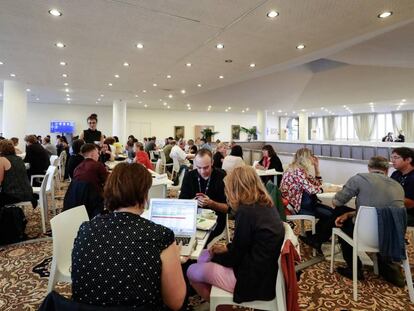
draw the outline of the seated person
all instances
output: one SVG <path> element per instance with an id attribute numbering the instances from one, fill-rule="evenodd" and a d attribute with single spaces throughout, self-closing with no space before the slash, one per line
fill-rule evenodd
<path id="1" fill-rule="evenodd" d="M 234 294 L 232 299 L 238 303 L 255 300 L 271 300 L 275 298 L 275 288 L 278 265 L 277 264 L 284 238 L 284 227 L 277 210 L 253 167 L 245 166 L 236 168 L 226 177 L 225 190 L 229 204 L 235 212 L 235 228 L 233 241 L 227 245 L 216 244 L 209 250 L 204 250 L 199 258 L 198 263 L 191 265 L 187 271 L 187 275 L 191 285 L 204 300 L 209 301 L 210 292 L 212 284 Z"/>
<path id="2" fill-rule="evenodd" d="M 185 153 L 184 149 L 185 145 L 185 141 L 184 140 L 180 140 L 178 143 L 178 145 L 175 145 L 172 147 L 170 155 L 171 159 L 177 159 L 180 166 L 189 166 L 190 164 L 188 160 L 189 159 L 193 159 L 195 155 L 193 154 Z"/>
<path id="3" fill-rule="evenodd" d="M 393 142 L 393 134 L 392 132 L 388 132 L 387 135 L 382 138 L 382 142 Z"/>
<path id="4" fill-rule="evenodd" d="M 310 150 L 306 148 L 300 148 L 295 155 L 293 161 L 283 175 L 280 187 L 282 197 L 287 200 L 292 208 L 294 213 L 305 215 L 312 215 L 319 219 L 316 225 L 316 234 L 310 237 L 304 238 L 305 243 L 315 248 L 321 254 L 321 244 L 329 240 L 331 236 L 335 218 L 333 208 L 319 203 L 316 194 L 323 192 L 322 187 L 322 178 L 320 175 L 318 158 L 314 156 Z M 312 174 L 314 170 L 314 177 Z"/>
<path id="5" fill-rule="evenodd" d="M 43 138 L 43 142 L 42 146 L 48 151 L 49 155 L 57 155 L 57 151 L 56 146 L 51 144 L 51 142 L 50 137 L 47 136 Z"/>
<path id="6" fill-rule="evenodd" d="M 235 168 L 238 167 L 246 165 L 243 159 L 243 152 L 241 146 L 237 145 L 236 145 L 231 148 L 231 150 L 230 155 L 226 156 L 223 161 L 222 165 L 222 169 L 229 173 Z"/>
<path id="7" fill-rule="evenodd" d="M 138 142 L 136 142 L 134 148 L 135 153 L 136 155 L 134 161 L 143 165 L 148 169 L 149 169 L 153 170 L 153 166 L 149 158 L 148 154 L 144 151 L 144 147 L 142 143 Z"/>
<path id="8" fill-rule="evenodd" d="M 279 172 L 283 172 L 283 167 L 281 162 L 275 151 L 271 145 L 265 145 L 262 147 L 262 151 L 263 157 L 258 163 L 255 168 L 258 169 L 265 170 L 274 169 Z M 273 176 L 262 176 L 261 178 L 265 185 L 267 181 L 273 179 Z M 280 186 L 281 178 L 282 180 L 282 175 L 278 175 L 277 178 L 277 186 Z"/>
<path id="9" fill-rule="evenodd" d="M 360 206 L 383 207 L 393 207 L 404 208 L 404 192 L 400 184 L 391 178 L 387 176 L 389 164 L 386 158 L 379 156 L 375 156 L 370 159 L 368 165 L 368 173 L 360 173 L 350 178 L 346 183 L 341 191 L 337 192 L 333 200 L 336 215 L 343 214 L 336 218 L 335 224 L 351 237 L 353 236 L 354 223 L 353 219 L 357 212 Z M 346 243 L 343 239 L 339 238 L 344 259 L 348 267 L 341 268 L 337 268 L 337 272 L 346 277 L 352 279 L 352 267 L 353 247 Z M 356 195 L 356 211 L 344 205 Z M 361 261 L 358 258 L 358 280 L 363 278 Z"/>
<path id="10" fill-rule="evenodd" d="M 27 171 L 29 178 L 33 175 L 44 175 L 50 164 L 50 155 L 42 146 L 38 141 L 36 135 L 29 135 L 25 137 L 26 144 L 26 154 L 23 162 L 29 163 L 30 167 Z"/>
<path id="11" fill-rule="evenodd" d="M 99 155 L 98 150 L 95 144 L 86 143 L 81 148 L 81 153 L 84 158 L 84 160 L 78 165 L 74 171 L 73 178 L 74 180 L 79 181 L 87 182 L 93 185 L 98 194 L 103 195 L 103 187 L 109 174 L 106 168 L 99 160 Z"/>
<path id="12" fill-rule="evenodd" d="M 134 163 L 120 163 L 114 169 L 105 186 L 104 197 L 109 214 L 100 215 L 82 224 L 75 240 L 72 255 L 72 298 L 78 302 L 98 306 L 126 306 L 145 307 L 149 310 L 163 310 L 165 306 L 172 310 L 180 310 L 185 297 L 186 289 L 181 267 L 179 251 L 174 238 L 174 234 L 170 229 L 154 223 L 142 217 L 152 182 L 151 174 L 141 165 Z"/>
<path id="13" fill-rule="evenodd" d="M 148 154 L 150 151 L 154 151 L 157 150 L 156 142 L 156 138 L 155 136 L 150 138 L 149 138 L 148 142 L 145 147 L 145 150 Z"/>
<path id="14" fill-rule="evenodd" d="M 198 150 L 196 145 L 195 144 L 193 139 L 189 139 L 185 148 L 185 152 L 188 153 L 192 154 L 196 154 Z"/>
<path id="15" fill-rule="evenodd" d="M 1 140 L 0 143 L 0 207 L 10 204 L 26 201 L 32 201 L 33 207 L 37 207 L 37 200 L 33 195 L 33 191 L 28 178 L 24 162 L 20 157 L 16 155 L 13 143 L 9 140 Z"/>
<path id="16" fill-rule="evenodd" d="M 405 147 L 394 148 L 391 155 L 391 159 L 393 166 L 396 170 L 392 173 L 391 178 L 397 181 L 403 187 L 405 194 L 404 204 L 407 211 L 407 226 L 414 226 L 414 152 L 412 149 Z"/>
<path id="17" fill-rule="evenodd" d="M 206 150 L 212 151 L 212 147 L 211 146 L 209 143 L 206 138 L 201 138 L 200 141 L 200 149 L 208 149 Z"/>
<path id="18" fill-rule="evenodd" d="M 172 139 L 168 138 L 167 137 L 167 142 L 163 149 L 165 155 L 166 161 L 166 163 L 172 163 L 173 161 L 170 156 L 172 148 L 176 145 L 176 141 Z"/>
<path id="19" fill-rule="evenodd" d="M 179 198 L 182 199 L 198 199 L 198 207 L 208 209 L 215 211 L 218 217 L 216 227 L 210 235 L 209 241 L 222 233 L 225 228 L 226 222 L 226 215 L 229 209 L 226 201 L 226 197 L 224 193 L 224 182 L 225 172 L 221 170 L 212 167 L 212 155 L 210 151 L 206 149 L 200 149 L 197 153 L 194 162 L 195 169 L 186 173 L 184 177 Z"/>
<path id="20" fill-rule="evenodd" d="M 108 161 L 113 161 L 115 160 L 115 156 L 114 155 L 111 151 L 110 145 L 104 142 L 102 145 L 101 149 L 99 152 L 99 162 L 103 163 L 104 164 Z"/>
<path id="21" fill-rule="evenodd" d="M 81 148 L 85 143 L 82 139 L 78 139 L 73 141 L 72 148 L 73 154 L 69 157 L 68 162 L 67 169 L 66 171 L 68 175 L 72 180 L 74 171 L 79 164 L 84 160 L 84 158 L 80 152 Z"/>
<path id="22" fill-rule="evenodd" d="M 216 152 L 214 153 L 213 160 L 213 167 L 217 168 L 222 169 L 222 167 L 223 161 L 227 154 L 227 149 L 225 144 L 223 143 L 218 143 L 216 147 Z"/>

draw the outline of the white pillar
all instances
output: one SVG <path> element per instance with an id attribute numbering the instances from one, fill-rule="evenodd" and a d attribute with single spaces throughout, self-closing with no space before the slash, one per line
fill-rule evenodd
<path id="1" fill-rule="evenodd" d="M 267 111 L 265 110 L 258 110 L 257 113 L 257 124 L 258 136 L 258 140 L 266 141 L 267 131 Z"/>
<path id="2" fill-rule="evenodd" d="M 309 130 L 308 119 L 308 113 L 304 112 L 300 112 L 299 115 L 299 141 L 302 142 L 308 141 Z"/>
<path id="3" fill-rule="evenodd" d="M 125 143 L 126 139 L 126 116 L 127 104 L 125 101 L 121 100 L 115 100 L 113 103 L 113 131 L 112 135 L 114 136 L 118 136 L 120 143 Z"/>
<path id="4" fill-rule="evenodd" d="M 24 138 L 26 134 L 27 114 L 27 98 L 26 85 L 22 83 L 14 81 L 5 80 L 3 87 L 3 102 L 2 125 L 2 130 L 3 136 L 9 139 L 15 137 L 19 138 L 19 148 L 24 151 Z"/>

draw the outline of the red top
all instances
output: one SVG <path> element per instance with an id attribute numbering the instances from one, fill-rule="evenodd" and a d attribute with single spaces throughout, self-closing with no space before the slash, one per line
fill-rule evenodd
<path id="1" fill-rule="evenodd" d="M 153 166 L 149 158 L 148 154 L 144 151 L 137 151 L 136 153 L 135 162 L 139 163 L 143 165 L 148 169 L 149 169 L 153 170 Z"/>
<path id="2" fill-rule="evenodd" d="M 103 187 L 105 183 L 109 173 L 106 168 L 102 163 L 89 158 L 87 158 L 78 165 L 74 171 L 73 178 L 75 180 L 87 182 L 93 184 L 99 194 L 103 194 Z"/>

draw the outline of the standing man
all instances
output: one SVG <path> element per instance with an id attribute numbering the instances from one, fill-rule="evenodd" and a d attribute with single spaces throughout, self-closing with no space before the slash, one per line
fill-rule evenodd
<path id="1" fill-rule="evenodd" d="M 348 180 L 341 191 L 337 192 L 333 200 L 333 204 L 335 207 L 335 213 L 340 216 L 336 218 L 335 225 L 343 230 L 348 236 L 352 237 L 354 228 L 354 218 L 360 206 L 383 207 L 389 207 L 404 208 L 404 193 L 402 187 L 394 180 L 387 176 L 388 172 L 389 163 L 386 158 L 379 156 L 375 156 L 370 159 L 368 165 L 368 173 L 359 173 Z M 347 263 L 347 267 L 338 267 L 337 272 L 346 277 L 352 279 L 352 266 L 353 248 L 340 237 L 339 241 L 345 262 Z M 385 270 L 386 264 L 391 265 L 380 258 L 379 262 L 380 272 L 386 280 L 395 284 L 395 278 L 397 274 L 388 279 L 388 274 L 385 275 Z M 356 211 L 344 205 L 351 200 L 352 197 L 356 197 Z M 363 279 L 362 264 L 358 257 L 358 264 L 357 271 L 358 279 Z M 379 226 L 378 230 L 382 230 Z"/>
<path id="2" fill-rule="evenodd" d="M 391 155 L 391 159 L 393 166 L 396 170 L 396 171 L 392 173 L 391 178 L 397 181 L 403 187 L 405 195 L 404 201 L 404 205 L 407 210 L 407 226 L 414 226 L 414 162 L 414 152 L 412 149 L 405 147 L 394 148 Z"/>
<path id="3" fill-rule="evenodd" d="M 224 182 L 225 172 L 212 167 L 212 152 L 206 149 L 200 149 L 196 155 L 194 162 L 195 169 L 187 173 L 184 178 L 179 199 L 197 199 L 199 208 L 210 209 L 216 212 L 217 217 L 217 226 L 211 234 L 207 243 L 217 236 L 221 234 L 225 228 L 226 224 L 226 215 L 229 210 L 229 208 L 226 202 L 226 197 L 224 191 Z"/>

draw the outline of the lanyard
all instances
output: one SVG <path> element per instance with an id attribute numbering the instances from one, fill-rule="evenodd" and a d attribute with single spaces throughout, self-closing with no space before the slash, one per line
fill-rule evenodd
<path id="1" fill-rule="evenodd" d="M 208 191 L 211 178 L 211 176 L 208 178 L 206 187 L 204 192 L 202 192 L 201 187 L 201 181 L 200 176 L 198 176 L 198 180 L 199 192 L 202 193 L 206 194 L 206 196 Z"/>

